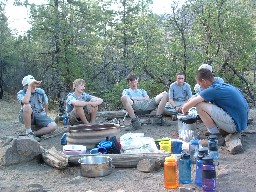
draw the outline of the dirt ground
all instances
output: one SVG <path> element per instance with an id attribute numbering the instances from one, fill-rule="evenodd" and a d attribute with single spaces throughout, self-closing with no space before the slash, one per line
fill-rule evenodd
<path id="1" fill-rule="evenodd" d="M 9 192 L 24 192 L 28 191 L 33 192 L 53 192 L 74 191 L 97 192 L 107 192 L 111 191 L 116 192 L 167 192 L 163 185 L 164 181 L 163 174 L 163 168 L 157 171 L 150 173 L 143 173 L 134 168 L 115 168 L 111 174 L 105 177 L 89 178 L 81 176 L 80 167 L 69 167 L 64 170 L 57 170 L 37 160 L 21 164 L 13 165 L 6 167 L 0 167 L 0 191 Z M 223 147 L 219 147 L 219 164 L 216 168 L 217 172 L 217 191 L 222 192 L 251 192 L 255 191 L 256 185 L 256 145 L 255 110 L 250 110 L 250 117 L 254 120 L 247 130 L 242 135 L 242 142 L 245 150 L 243 154 L 232 155 Z M 25 132 L 23 125 L 18 122 L 17 114 L 19 106 L 15 100 L 11 99 L 7 102 L 7 99 L 0 100 L 0 136 L 16 136 Z M 156 127 L 148 125 L 144 125 L 142 130 L 136 132 L 144 132 L 146 136 L 156 139 L 166 137 L 171 137 L 177 130 L 177 120 L 169 126 Z M 55 137 L 41 141 L 40 143 L 44 148 L 49 149 L 54 146 L 59 150 L 63 149 L 60 143 L 61 133 Z M 193 187 L 198 191 L 203 191 L 193 184 L 186 187 Z M 56 115 L 53 111 L 52 118 Z M 122 129 L 121 135 L 125 133 Z"/>

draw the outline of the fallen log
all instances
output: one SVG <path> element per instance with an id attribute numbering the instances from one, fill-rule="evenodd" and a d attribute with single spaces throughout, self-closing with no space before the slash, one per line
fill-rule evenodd
<path id="1" fill-rule="evenodd" d="M 43 150 L 42 156 L 44 161 L 44 162 L 53 167 L 59 169 L 63 169 L 67 167 L 68 165 L 68 157 L 63 153 L 59 151 L 57 151 L 55 147 L 52 147 L 52 148 L 48 150 L 44 149 Z"/>
<path id="2" fill-rule="evenodd" d="M 158 169 L 161 167 L 161 163 L 158 161 L 154 159 L 144 159 L 140 161 L 139 161 L 137 165 L 137 169 L 142 172 L 148 173 Z"/>
<path id="3" fill-rule="evenodd" d="M 143 153 L 141 154 L 102 154 L 105 156 L 110 156 L 108 157 L 112 158 L 112 164 L 117 168 L 136 168 L 139 161 L 143 160 L 144 159 L 151 159 L 155 161 L 157 161 L 161 163 L 161 165 L 162 167 L 165 160 L 165 157 L 167 157 L 171 155 L 171 153 Z M 72 166 L 79 165 L 78 161 L 81 157 L 86 156 L 90 156 L 95 154 L 84 154 L 86 155 L 69 156 L 68 159 L 68 164 Z"/>

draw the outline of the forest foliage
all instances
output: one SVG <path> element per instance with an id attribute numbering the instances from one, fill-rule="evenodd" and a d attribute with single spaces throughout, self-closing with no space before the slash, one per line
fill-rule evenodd
<path id="1" fill-rule="evenodd" d="M 256 90 L 255 80 L 256 42 L 256 0 L 187 0 L 182 6 L 177 0 L 172 3 L 170 13 L 157 14 L 152 11 L 152 0 L 50 0 L 46 3 L 39 5 L 31 4 L 26 0 L 16 0 L 16 6 L 27 6 L 30 10 L 30 23 L 32 27 L 24 35 L 19 35 L 10 30 L 5 12 L 6 1 L 1 1 L 0 6 L 0 91 L 14 94 L 22 88 L 21 81 L 24 76 L 30 74 L 43 82 L 42 86 L 46 91 L 51 100 L 63 99 L 72 88 L 72 82 L 78 78 L 82 78 L 86 81 L 87 91 L 104 99 L 104 108 L 109 110 L 121 108 L 120 96 L 123 89 L 127 87 L 126 76 L 131 73 L 137 74 L 140 78 L 140 87 L 148 91 L 149 95 L 153 96 L 163 91 L 168 91 L 170 83 L 175 82 L 175 74 L 180 71 L 186 72 L 186 80 L 193 88 L 196 83 L 194 77 L 199 66 L 203 63 L 207 63 L 213 66 L 215 75 L 223 78 L 229 83 L 239 88 L 251 104 L 256 102 L 255 94 Z"/>

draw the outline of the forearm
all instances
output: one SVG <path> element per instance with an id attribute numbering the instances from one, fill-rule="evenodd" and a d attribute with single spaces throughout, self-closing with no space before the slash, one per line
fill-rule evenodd
<path id="1" fill-rule="evenodd" d="M 98 106 L 98 105 L 102 104 L 103 100 L 104 99 L 98 98 L 93 98 L 90 102 L 89 101 L 90 105 L 94 106 Z"/>
<path id="2" fill-rule="evenodd" d="M 169 99 L 169 103 L 171 104 L 174 109 L 176 106 L 175 101 L 174 103 L 173 99 Z"/>
<path id="3" fill-rule="evenodd" d="M 25 104 L 29 104 L 30 99 L 31 95 L 31 90 L 32 89 L 28 88 L 24 97 L 22 100 L 22 103 Z"/>
<path id="4" fill-rule="evenodd" d="M 45 104 L 45 111 L 47 115 L 49 113 L 49 109 L 48 104 Z"/>
<path id="5" fill-rule="evenodd" d="M 195 97 L 192 97 L 188 102 L 184 103 L 182 107 L 182 111 L 183 113 L 187 113 L 188 112 L 190 108 L 194 107 L 199 103 L 204 101 L 204 99 L 199 95 Z"/>

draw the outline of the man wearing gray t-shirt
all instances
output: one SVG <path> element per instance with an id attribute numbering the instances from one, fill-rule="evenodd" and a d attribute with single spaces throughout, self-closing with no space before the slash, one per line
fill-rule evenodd
<path id="1" fill-rule="evenodd" d="M 149 97 L 147 93 L 144 89 L 138 89 L 138 78 L 134 75 L 130 75 L 126 78 L 130 88 L 129 89 L 125 89 L 123 90 L 121 100 L 124 107 L 127 111 L 131 119 L 132 126 L 127 128 L 126 127 L 126 131 L 130 131 L 140 129 L 141 125 L 139 119 L 135 116 L 136 112 L 143 111 L 152 111 L 157 108 L 156 115 L 153 119 L 153 123 L 158 125 L 162 125 L 162 114 L 164 110 L 164 108 L 168 100 L 168 96 L 167 92 L 163 92 L 159 94 L 155 97 L 151 99 Z"/>
<path id="2" fill-rule="evenodd" d="M 188 99 L 192 97 L 192 93 L 191 88 L 189 84 L 185 82 L 185 74 L 182 72 L 180 72 L 176 74 L 176 81 L 170 85 L 169 94 L 169 101 L 166 105 L 164 112 L 165 115 L 173 115 L 179 113 L 177 112 L 181 112 L 180 110 L 182 105 L 186 102 L 188 101 Z M 174 118 L 173 118 L 174 120 L 176 119 Z"/>

